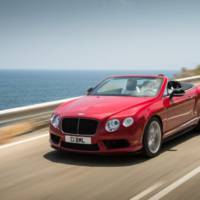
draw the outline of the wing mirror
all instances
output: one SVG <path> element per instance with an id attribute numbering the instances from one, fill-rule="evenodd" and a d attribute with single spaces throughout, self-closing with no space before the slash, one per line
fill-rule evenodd
<path id="1" fill-rule="evenodd" d="M 173 89 L 170 93 L 170 98 L 177 97 L 179 97 L 184 96 L 185 92 L 184 89 L 180 88 L 176 89 Z"/>
<path id="2" fill-rule="evenodd" d="M 92 86 L 91 89 L 90 87 L 87 91 L 87 95 L 89 95 L 93 90 Z"/>

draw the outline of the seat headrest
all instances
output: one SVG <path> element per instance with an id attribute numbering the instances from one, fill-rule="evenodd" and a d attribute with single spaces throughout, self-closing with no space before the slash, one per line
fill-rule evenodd
<path id="1" fill-rule="evenodd" d="M 131 90 L 136 90 L 137 82 L 136 80 L 132 79 L 128 79 L 126 87 L 126 90 L 133 91 Z"/>

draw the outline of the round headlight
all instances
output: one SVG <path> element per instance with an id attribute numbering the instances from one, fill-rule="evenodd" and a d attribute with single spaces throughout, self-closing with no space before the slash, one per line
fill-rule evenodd
<path id="1" fill-rule="evenodd" d="M 54 126 L 55 128 L 59 128 L 60 122 L 61 120 L 59 116 L 57 115 L 53 115 L 50 120 L 50 121 L 53 127 Z"/>
<path id="2" fill-rule="evenodd" d="M 134 119 L 132 117 L 128 117 L 124 119 L 123 124 L 124 127 L 129 127 L 134 123 Z"/>
<path id="3" fill-rule="evenodd" d="M 113 119 L 108 121 L 107 122 L 105 126 L 106 131 L 110 132 L 114 132 L 118 130 L 120 126 L 120 121 L 117 119 Z"/>

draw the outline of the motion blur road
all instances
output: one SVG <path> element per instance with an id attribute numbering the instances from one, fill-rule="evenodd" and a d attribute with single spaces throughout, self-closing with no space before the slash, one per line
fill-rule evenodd
<path id="1" fill-rule="evenodd" d="M 66 154 L 61 154 L 52 149 L 49 145 L 48 138 L 48 129 L 43 130 L 15 138 L 7 144 L 0 146 L 0 200 L 33 199 L 57 199 L 72 200 L 78 199 L 87 200 L 85 199 L 106 200 L 126 200 L 149 199 L 153 200 L 160 199 L 168 199 L 172 200 L 176 199 L 187 200 L 200 199 L 200 191 L 199 187 L 200 179 L 200 135 L 197 133 L 189 133 L 164 144 L 162 153 L 158 157 L 151 159 L 145 159 L 138 155 L 116 156 L 103 156 Z"/>

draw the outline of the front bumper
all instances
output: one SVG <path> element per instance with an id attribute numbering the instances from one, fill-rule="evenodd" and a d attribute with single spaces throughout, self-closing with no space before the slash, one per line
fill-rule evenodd
<path id="1" fill-rule="evenodd" d="M 50 143 L 53 148 L 58 149 L 63 151 L 74 152 L 82 153 L 101 154 L 119 154 L 135 152 L 141 149 L 142 145 L 140 140 L 141 136 L 141 130 L 138 129 L 133 132 L 127 131 L 121 131 L 116 133 L 98 132 L 94 135 L 90 136 L 92 141 L 92 144 L 78 144 L 65 142 L 65 135 L 67 134 L 63 134 L 63 132 L 58 129 L 56 129 L 50 125 Z"/>

